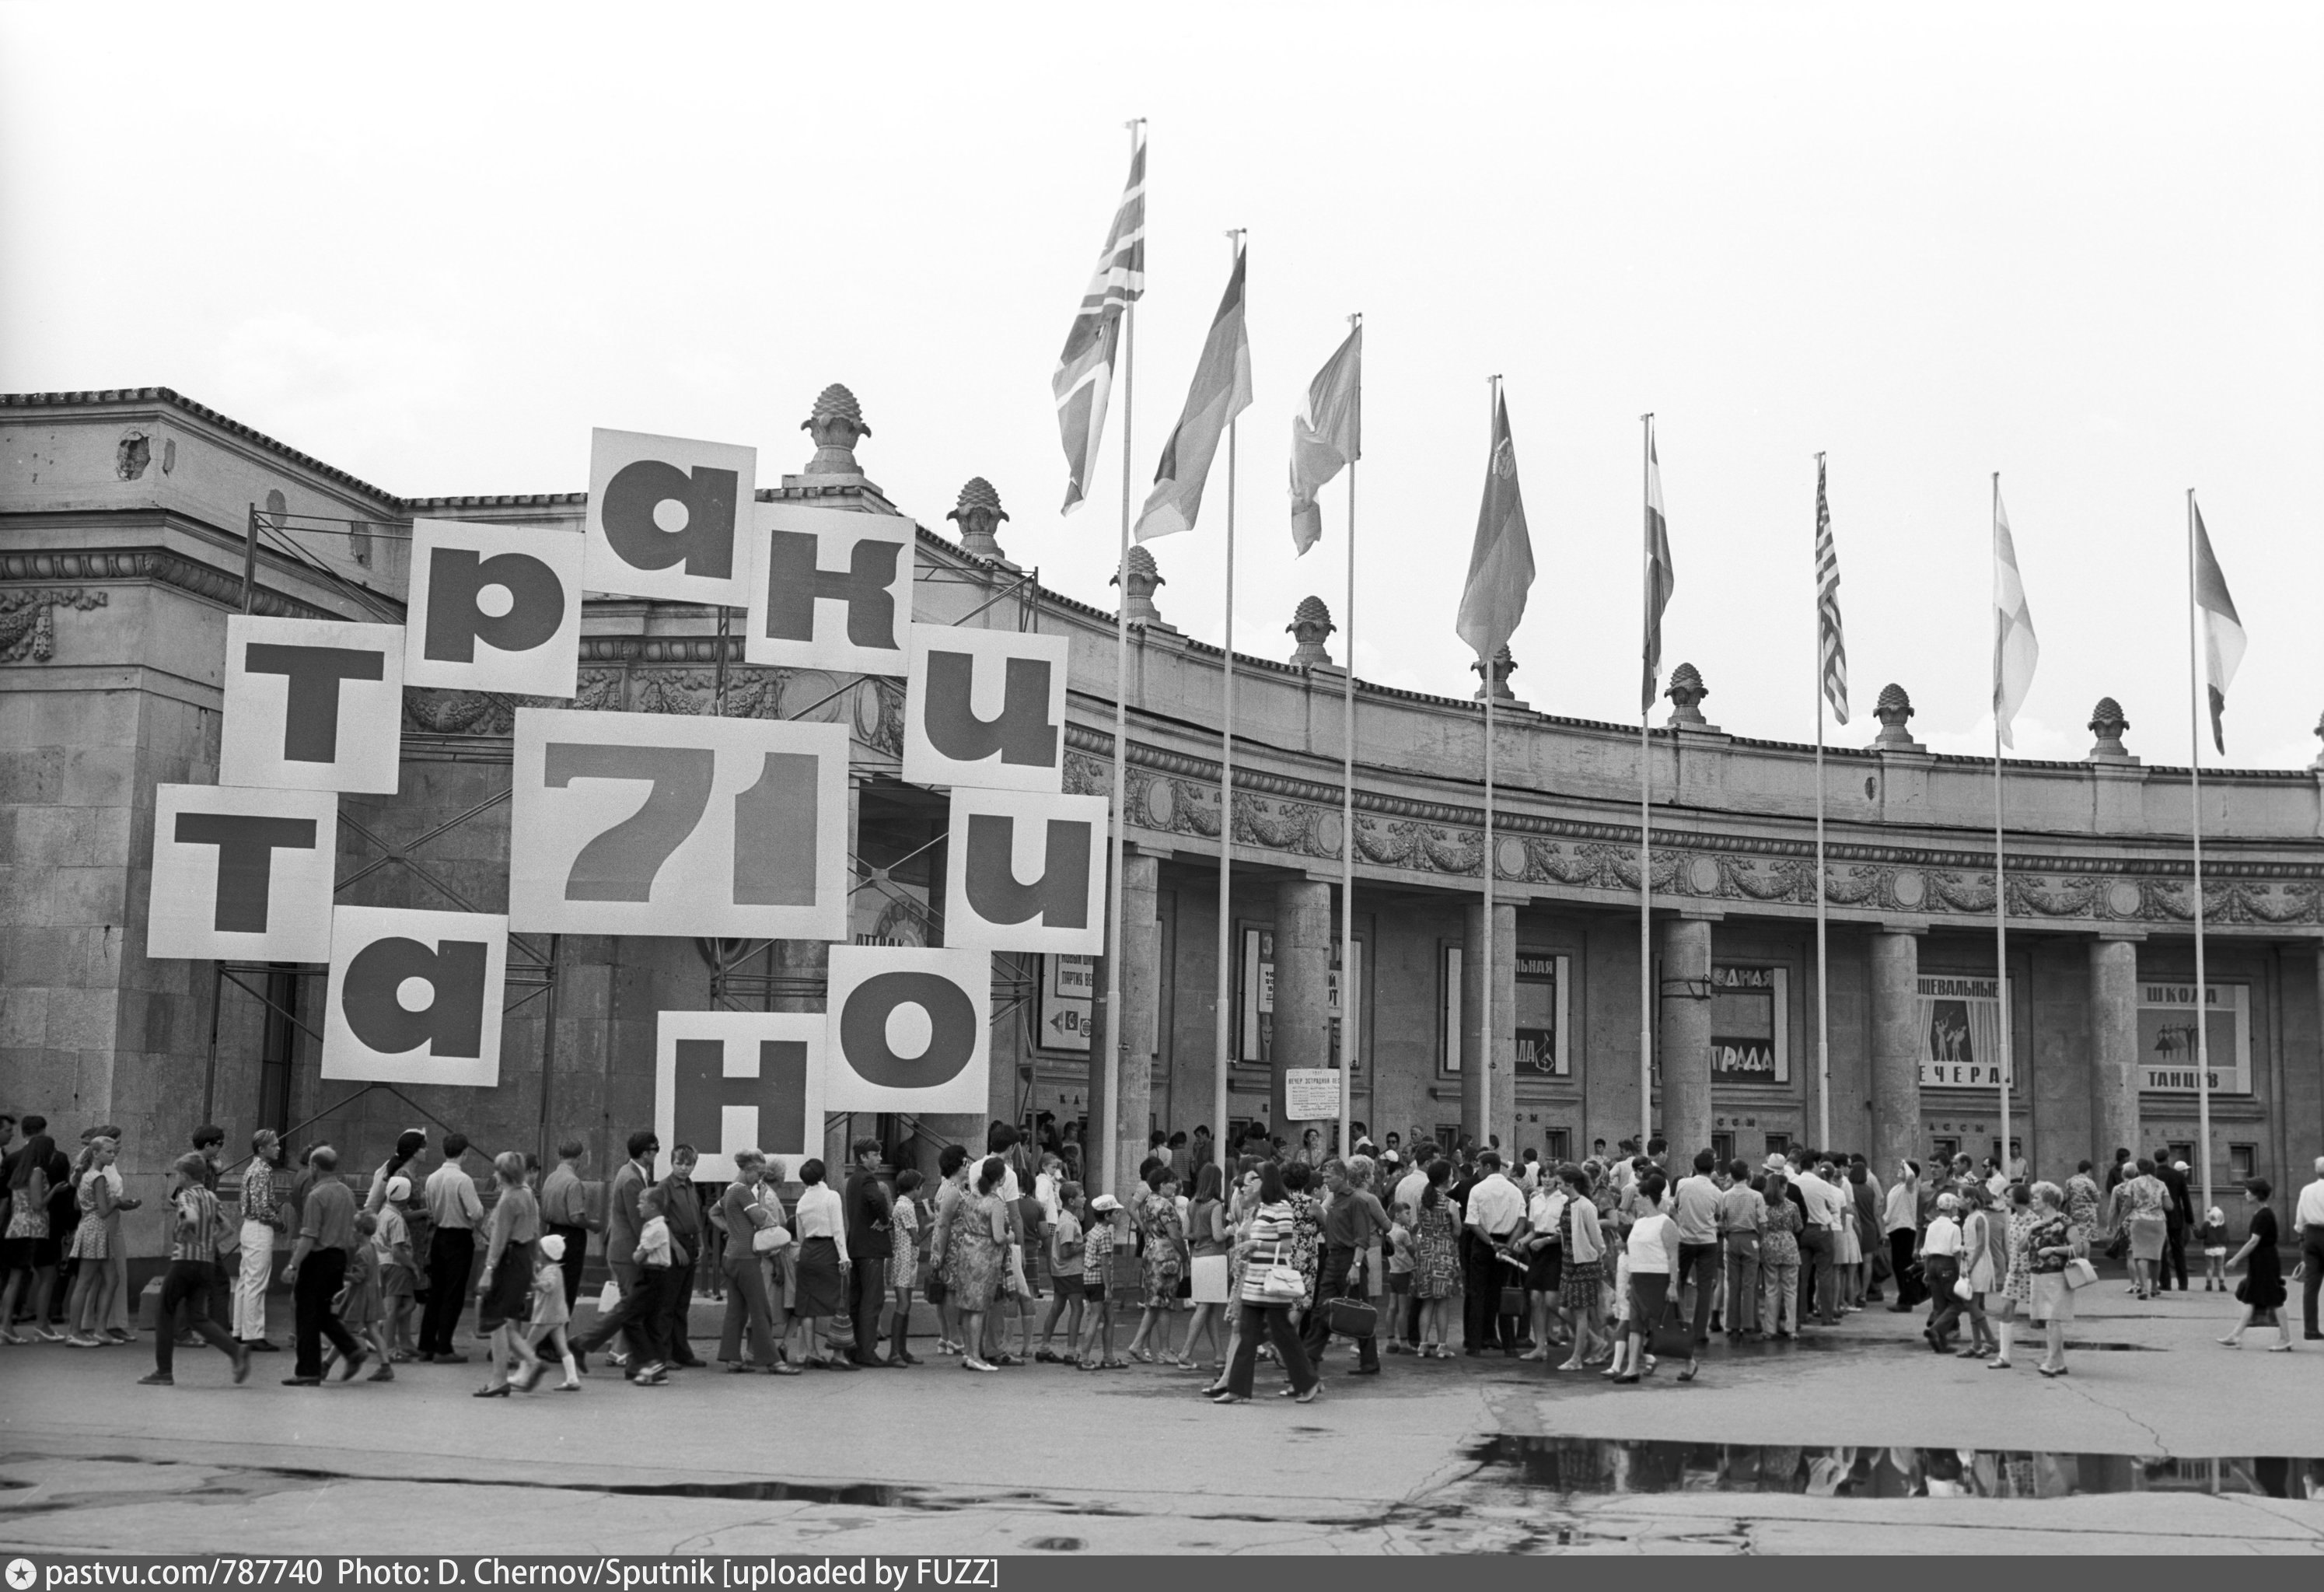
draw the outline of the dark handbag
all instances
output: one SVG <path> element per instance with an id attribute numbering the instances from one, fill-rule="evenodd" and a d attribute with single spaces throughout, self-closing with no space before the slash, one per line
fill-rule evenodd
<path id="1" fill-rule="evenodd" d="M 1378 1322 L 1378 1309 L 1369 1302 L 1354 1298 L 1341 1297 L 1329 1300 L 1324 1306 L 1326 1326 L 1330 1332 L 1340 1336 L 1361 1338 L 1376 1336 Z"/>
<path id="2" fill-rule="evenodd" d="M 1506 1317 L 1523 1317 L 1529 1308 L 1527 1293 L 1523 1287 L 1505 1286 L 1499 1290 L 1499 1315 Z"/>

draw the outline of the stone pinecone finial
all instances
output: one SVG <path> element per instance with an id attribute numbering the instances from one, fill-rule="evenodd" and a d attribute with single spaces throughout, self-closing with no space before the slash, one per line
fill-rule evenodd
<path id="1" fill-rule="evenodd" d="M 2096 705 L 2088 727 L 2096 739 L 2087 759 L 2091 762 L 2126 760 L 2130 757 L 2121 737 L 2129 726 L 2119 703 L 2110 697 L 2104 697 Z"/>
<path id="2" fill-rule="evenodd" d="M 1297 643 L 1291 662 L 1295 666 L 1308 667 L 1330 664 L 1332 661 L 1324 644 L 1325 640 L 1336 628 L 1328 607 L 1319 597 L 1309 595 L 1298 604 L 1293 621 L 1286 628 Z"/>
<path id="3" fill-rule="evenodd" d="M 1691 662 L 1681 662 L 1673 671 L 1665 695 L 1674 703 L 1674 709 L 1669 722 L 1672 727 L 1704 725 L 1706 721 L 1699 705 L 1710 694 L 1699 671 Z"/>
<path id="4" fill-rule="evenodd" d="M 817 448 L 803 473 L 808 475 L 860 475 L 862 471 L 853 452 L 856 440 L 872 435 L 853 393 L 844 384 L 832 384 L 818 395 L 809 418 L 801 424 Z"/>
<path id="5" fill-rule="evenodd" d="M 977 557 L 1001 562 L 1005 556 L 996 540 L 997 524 L 1010 519 L 991 483 L 981 476 L 971 477 L 961 488 L 955 507 L 945 516 L 959 525 L 964 551 Z"/>
<path id="6" fill-rule="evenodd" d="M 1875 749 L 1917 751 L 1924 749 L 1912 736 L 1908 725 L 1914 710 L 1904 688 L 1893 682 L 1883 688 L 1876 703 L 1875 715 L 1882 727 L 1874 745 Z"/>
<path id="7" fill-rule="evenodd" d="M 1493 657 L 1490 677 L 1487 677 L 1486 663 L 1481 660 L 1471 662 L 1469 669 L 1480 676 L 1480 684 L 1471 700 L 1484 701 L 1489 690 L 1494 702 L 1512 702 L 1515 699 L 1508 679 L 1518 668 L 1508 646 L 1504 644 Z"/>
<path id="8" fill-rule="evenodd" d="M 1162 620 L 1153 601 L 1154 591 L 1167 581 L 1160 575 L 1154 556 L 1141 544 L 1133 544 L 1129 551 L 1127 560 L 1128 585 L 1128 620 L 1133 625 L 1161 624 Z M 1109 585 L 1119 586 L 1122 577 L 1118 573 L 1109 580 Z"/>

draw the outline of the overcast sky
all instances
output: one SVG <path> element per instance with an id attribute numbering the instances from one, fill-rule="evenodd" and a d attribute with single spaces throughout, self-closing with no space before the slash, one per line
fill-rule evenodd
<path id="1" fill-rule="evenodd" d="M 1120 390 L 1092 504 L 1069 518 L 1048 379 L 1120 189 L 1127 116 L 1150 117 L 1148 292 L 1138 312 L 1134 473 L 1141 499 L 1226 277 L 1228 227 L 1248 227 L 1255 403 L 1241 424 L 1237 645 L 1279 657 L 1300 596 L 1343 606 L 1344 487 L 1327 488 L 1323 543 L 1294 559 L 1284 483 L 1290 414 L 1355 309 L 1368 317 L 1357 666 L 1366 679 L 1443 694 L 1474 686 L 1452 625 L 1487 458 L 1487 377 L 1504 374 L 1540 577 L 1515 645 L 1517 693 L 1543 711 L 1636 722 L 1641 412 L 1655 411 L 1678 583 L 1665 654 L 1705 674 L 1709 717 L 1737 734 L 1804 740 L 1813 735 L 1812 454 L 1828 450 L 1857 717 L 1834 743 L 1864 744 L 1883 682 L 1909 689 L 1921 738 L 1942 751 L 1989 746 L 1989 477 L 1999 469 L 2043 655 L 2017 736 L 2026 756 L 2080 757 L 2094 700 L 2117 696 L 2148 762 L 2187 761 L 2184 489 L 2194 486 L 2252 642 L 2229 705 L 2230 765 L 2304 767 L 2324 699 L 2319 293 L 2324 276 L 2319 7 L 1978 6 L 1606 5 L 844 6 L 0 6 L 0 385 L 11 391 L 163 384 L 401 495 L 583 489 L 593 424 L 754 444 L 763 485 L 807 458 L 798 424 L 826 382 L 850 384 L 874 430 L 861 460 L 906 512 L 937 527 L 969 475 L 990 477 L 1011 514 L 1003 545 L 1056 589 L 1108 606 L 1120 493 Z M 1198 637 L 1220 638 L 1224 455 L 1194 532 L 1157 543 L 1165 616 Z"/>

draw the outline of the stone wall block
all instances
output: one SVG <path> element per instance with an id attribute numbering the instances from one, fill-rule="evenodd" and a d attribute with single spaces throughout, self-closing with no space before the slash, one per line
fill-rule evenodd
<path id="1" fill-rule="evenodd" d="M 39 804 L 58 802 L 62 792 L 65 748 L 60 745 L 26 745 L 0 753 L 0 804 Z M 0 720 L 2 726 L 17 716 L 12 714 Z"/>
<path id="2" fill-rule="evenodd" d="M 108 745 L 93 747 L 75 746 L 64 757 L 60 800 L 65 803 L 88 807 L 130 807 L 142 798 L 150 803 L 152 797 L 150 785 L 141 790 L 137 778 L 140 753 L 134 746 Z"/>
<path id="3" fill-rule="evenodd" d="M 49 990 L 43 986 L 0 986 L 0 1052 L 39 1046 L 45 1039 Z M 11 1110 L 22 1110 L 24 1103 L 12 1100 Z"/>
<path id="4" fill-rule="evenodd" d="M 119 866 L 75 866 L 57 868 L 51 921 L 59 926 L 99 925 L 120 926 L 125 919 L 126 876 Z"/>
<path id="5" fill-rule="evenodd" d="M 20 808 L 16 832 L 22 861 L 57 867 L 94 865 L 97 861 L 95 813 L 90 809 L 59 802 Z"/>

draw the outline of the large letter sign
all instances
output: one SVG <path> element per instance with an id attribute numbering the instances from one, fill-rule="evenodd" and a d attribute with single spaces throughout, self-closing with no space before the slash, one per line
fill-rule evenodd
<path id="1" fill-rule="evenodd" d="M 847 934 L 847 731 L 845 726 L 558 709 L 521 709 L 516 716 L 511 847 L 510 919 L 519 931 L 836 939 Z"/>
<path id="2" fill-rule="evenodd" d="M 236 615 L 228 618 L 219 773 L 222 786 L 393 794 L 399 787 L 403 643 L 401 626 Z"/>
<path id="3" fill-rule="evenodd" d="M 741 529 L 748 524 L 754 499 L 754 449 L 598 428 L 593 433 L 589 499 L 585 524 L 586 586 L 592 590 L 650 598 L 741 606 L 747 606 Z"/>
<path id="4" fill-rule="evenodd" d="M 663 1011 L 657 1019 L 656 1131 L 666 1148 L 687 1143 L 698 1152 L 697 1180 L 727 1181 L 735 1176 L 733 1153 L 753 1146 L 784 1161 L 787 1174 L 795 1175 L 801 1160 L 823 1153 L 825 1016 L 820 1013 L 786 1014 Z"/>
<path id="5" fill-rule="evenodd" d="M 1062 790 L 1067 637 L 915 624 L 912 627 L 901 774 L 908 782 L 936 786 L 968 786 L 1056 793 Z"/>
<path id="6" fill-rule="evenodd" d="M 151 957 L 312 962 L 327 961 L 331 933 L 337 796 L 330 792 L 165 784 L 157 787 L 146 954 Z"/>
<path id="7" fill-rule="evenodd" d="M 890 1111 L 985 1115 L 990 1095 L 991 960 L 984 951 L 838 945 L 830 950 L 824 1108 L 828 1111 Z"/>
<path id="8" fill-rule="evenodd" d="M 951 793 L 944 937 L 948 947 L 996 950 L 1093 954 L 1102 952 L 1108 802 L 1103 797 L 1038 794 L 957 788 Z"/>
<path id="9" fill-rule="evenodd" d="M 576 690 L 583 580 L 583 539 L 566 530 L 421 519 L 414 520 L 404 661 L 404 683 L 424 687 L 571 698 Z"/>
<path id="10" fill-rule="evenodd" d="M 779 502 L 759 504 L 744 653 L 747 662 L 759 664 L 892 675 L 905 674 L 913 594 L 915 525 L 908 518 Z"/>
<path id="11" fill-rule="evenodd" d="M 508 922 L 504 916 L 341 906 L 334 911 L 321 1075 L 324 1079 L 484 1087 L 497 1085 Z"/>

